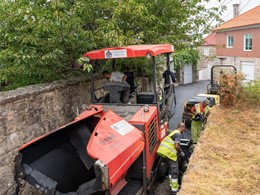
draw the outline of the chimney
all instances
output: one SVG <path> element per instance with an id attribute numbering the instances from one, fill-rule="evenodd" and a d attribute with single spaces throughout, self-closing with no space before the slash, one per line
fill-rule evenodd
<path id="1" fill-rule="evenodd" d="M 237 17 L 239 14 L 239 10 L 240 4 L 236 3 L 238 4 L 233 4 L 233 18 Z"/>

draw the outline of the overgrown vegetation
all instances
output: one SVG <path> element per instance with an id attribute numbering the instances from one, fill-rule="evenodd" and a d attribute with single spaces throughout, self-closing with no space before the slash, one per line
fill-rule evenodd
<path id="1" fill-rule="evenodd" d="M 242 95 L 241 100 L 245 100 L 252 105 L 258 107 L 256 106 L 260 106 L 260 80 L 255 80 L 257 81 L 252 81 L 248 83 L 242 88 L 242 92 L 243 96 Z"/>
<path id="2" fill-rule="evenodd" d="M 260 174 L 259 170 L 260 164 L 260 152 L 259 148 L 260 142 L 259 138 L 260 134 L 258 121 L 260 120 L 260 109 L 254 105 L 237 104 L 235 108 L 216 107 L 210 114 L 206 128 L 203 132 L 191 158 L 188 169 L 184 177 L 181 191 L 177 194 L 184 195 L 190 194 L 197 195 L 205 195 L 212 194 L 216 195 L 229 194 L 249 194 L 251 195 L 260 194 L 259 182 L 260 180 Z"/>
<path id="3" fill-rule="evenodd" d="M 124 1 L 112 0 L 107 1 L 99 0 L 67 0 L 63 1 L 59 0 L 6 0 L 0 2 L 0 90 L 6 90 L 26 85 L 66 78 L 72 75 L 77 75 L 82 73 L 82 69 L 77 62 L 77 59 L 84 53 L 90 50 L 111 46 L 119 46 L 133 44 L 141 44 L 172 43 L 177 51 L 190 46 L 191 43 L 195 48 L 202 41 L 202 34 L 209 32 L 211 20 L 220 20 L 219 16 L 223 8 L 217 8 L 207 9 L 201 5 L 202 0 L 187 1 L 175 0 L 162 0 L 158 1 L 140 0 L 128 0 Z"/>
<path id="4" fill-rule="evenodd" d="M 221 98 L 221 104 L 226 107 L 231 107 L 235 105 L 237 103 L 238 99 L 238 98 L 241 94 L 242 85 L 243 75 L 239 73 L 235 74 L 236 73 L 225 73 L 221 72 L 223 73 L 220 75 L 219 85 L 220 85 L 219 91 Z"/>
<path id="5" fill-rule="evenodd" d="M 219 92 L 221 97 L 221 105 L 225 107 L 233 107 L 240 103 L 243 104 L 243 103 L 247 103 L 251 104 L 255 106 L 260 106 L 260 80 L 251 81 L 247 83 L 243 82 L 245 77 L 242 73 L 236 73 L 238 74 L 230 73 L 221 73 L 219 82 L 220 88 Z"/>
<path id="6" fill-rule="evenodd" d="M 244 74 L 220 71 L 219 86 L 220 84 L 221 106 L 215 106 L 209 115 L 208 122 L 205 129 L 202 133 L 197 145 L 191 158 L 188 169 L 184 177 L 180 195 L 193 194 L 199 195 L 216 194 L 260 194 L 259 182 L 260 178 L 259 168 L 260 164 L 259 138 L 260 134 L 258 121 L 260 120 L 260 80 L 253 81 L 245 83 L 244 78 Z M 246 134 L 246 140 L 244 136 Z"/>

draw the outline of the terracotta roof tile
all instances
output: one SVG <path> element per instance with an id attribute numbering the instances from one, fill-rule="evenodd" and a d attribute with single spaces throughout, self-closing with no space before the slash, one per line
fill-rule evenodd
<path id="1" fill-rule="evenodd" d="M 229 29 L 239 27 L 245 26 L 249 26 L 253 25 L 260 24 L 260 5 L 256 7 L 236 17 L 213 29 L 213 31 L 217 31 L 225 29 Z"/>
<path id="2" fill-rule="evenodd" d="M 210 34 L 206 37 L 204 39 L 204 43 L 202 44 L 203 46 L 216 45 L 216 33 L 212 33 Z"/>

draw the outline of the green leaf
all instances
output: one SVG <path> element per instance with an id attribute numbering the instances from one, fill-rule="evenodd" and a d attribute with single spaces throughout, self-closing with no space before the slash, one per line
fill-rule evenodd
<path id="1" fill-rule="evenodd" d="M 123 1 L 113 0 L 106 1 L 102 0 L 52 1 L 41 0 L 37 1 L 31 1 L 25 0 L 13 1 L 0 1 L 0 54 L 1 78 L 5 78 L 7 87 L 4 89 L 25 85 L 50 81 L 54 79 L 62 79 L 74 75 L 83 74 L 80 65 L 86 64 L 82 68 L 89 73 L 93 68 L 85 60 L 78 61 L 78 56 L 83 54 L 88 51 L 105 47 L 120 46 L 134 44 L 147 44 L 170 43 L 174 45 L 176 52 L 176 62 L 180 65 L 187 61 L 191 61 L 196 64 L 198 57 L 196 52 L 189 54 L 189 50 L 197 47 L 202 41 L 202 33 L 210 32 L 212 20 L 216 20 L 221 22 L 220 15 L 226 7 L 207 9 L 201 5 L 201 0 L 188 1 L 172 0 L 159 0 L 155 1 L 145 0 L 127 0 Z M 149 76 L 151 70 L 142 66 L 143 61 L 138 59 L 137 70 Z"/>
<path id="2" fill-rule="evenodd" d="M 93 68 L 91 64 L 87 64 L 87 63 L 83 65 L 83 71 L 91 72 L 89 71 L 93 70 Z"/>

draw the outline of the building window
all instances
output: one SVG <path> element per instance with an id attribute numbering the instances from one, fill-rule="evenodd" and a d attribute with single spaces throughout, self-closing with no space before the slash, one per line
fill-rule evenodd
<path id="1" fill-rule="evenodd" d="M 207 48 L 204 48 L 204 54 L 205 56 L 209 56 L 209 48 L 205 47 Z"/>
<path id="2" fill-rule="evenodd" d="M 252 49 L 252 34 L 247 34 L 245 35 L 244 36 L 244 50 L 247 51 L 251 51 Z"/>
<path id="3" fill-rule="evenodd" d="M 233 36 L 228 36 L 227 39 L 227 48 L 233 48 Z"/>

